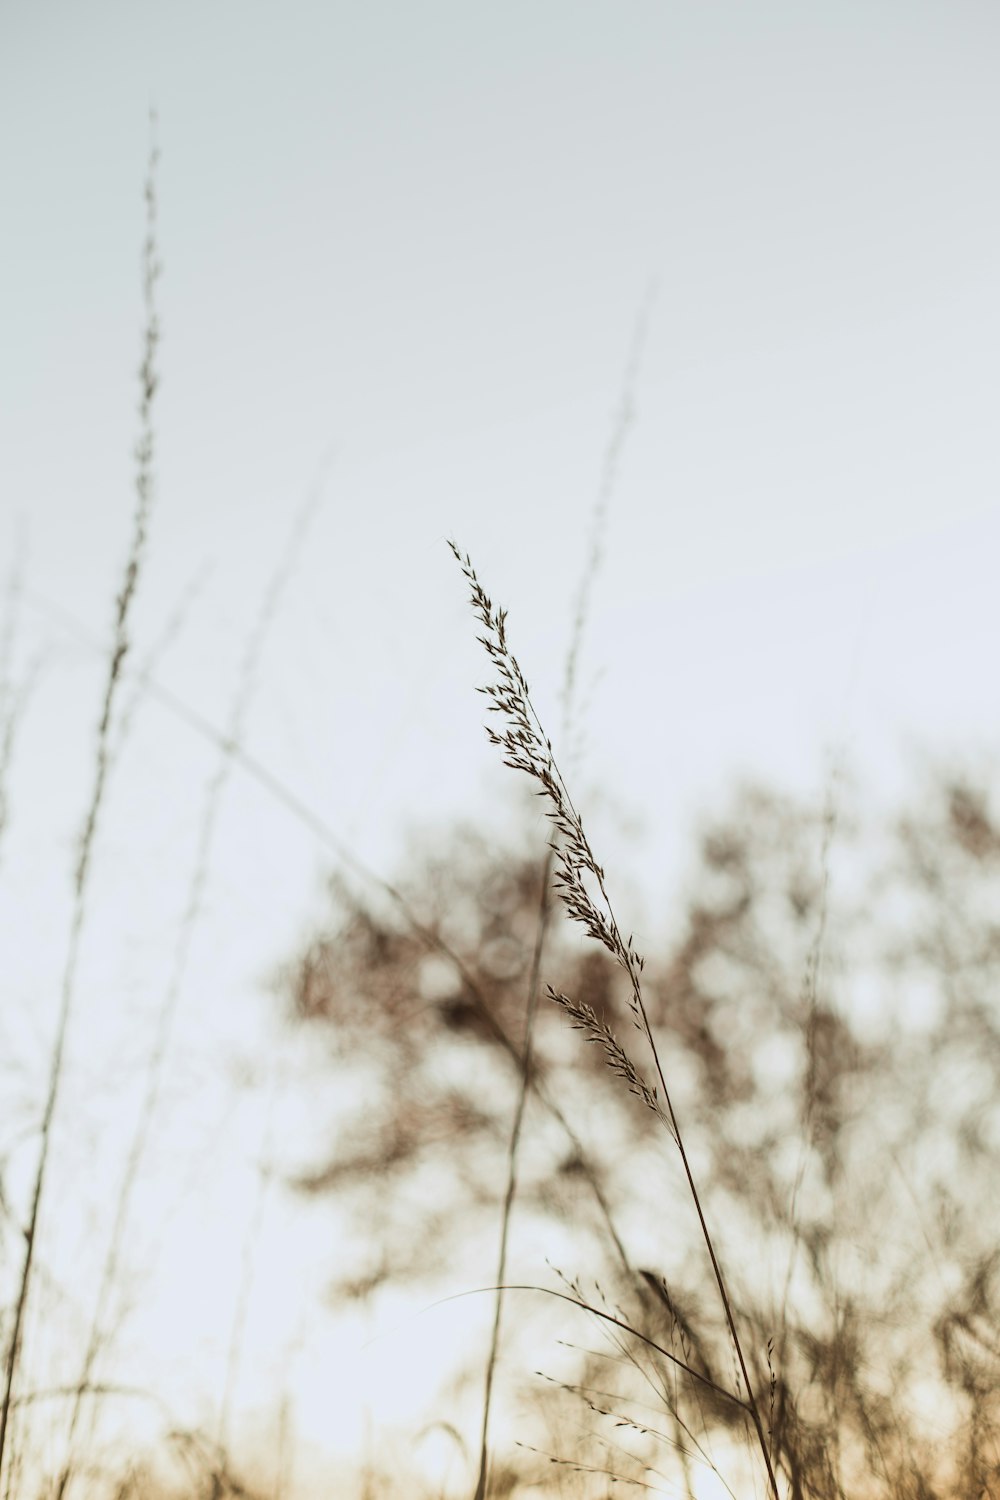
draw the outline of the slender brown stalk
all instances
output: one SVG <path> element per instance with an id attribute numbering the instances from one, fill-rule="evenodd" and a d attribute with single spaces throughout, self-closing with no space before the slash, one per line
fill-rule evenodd
<path id="1" fill-rule="evenodd" d="M 504 763 L 534 779 L 548 803 L 548 817 L 555 831 L 555 884 L 570 916 L 607 950 L 629 979 L 631 1014 L 649 1049 L 658 1082 L 650 1088 L 608 1028 L 589 1012 L 575 1019 L 605 1047 L 614 1068 L 661 1118 L 675 1141 L 712 1269 L 747 1396 L 747 1409 L 754 1426 L 773 1496 L 779 1496 L 765 1430 L 754 1393 L 725 1278 L 709 1228 L 644 1002 L 640 980 L 645 961 L 635 948 L 631 935 L 624 939 L 607 892 L 604 870 L 597 861 L 532 701 L 528 683 L 507 641 L 505 611 L 495 608 L 478 579 L 470 558 L 450 542 L 451 549 L 469 585 L 472 606 L 485 633 L 479 637 L 498 679 L 480 690 L 490 699 L 489 711 L 500 715 L 503 729 L 486 728 L 490 739 L 503 753 Z M 584 877 L 588 877 L 600 893 L 600 905 L 592 898 Z M 571 1002 L 551 991 L 552 997 L 573 1013 Z"/>
<path id="2" fill-rule="evenodd" d="M 624 447 L 635 416 L 634 393 L 655 298 L 655 283 L 651 284 L 644 297 L 630 342 L 621 395 L 602 466 L 598 490 L 591 517 L 589 546 L 575 602 L 563 684 L 563 725 L 565 738 L 569 739 L 575 707 L 578 664 L 594 586 L 604 555 L 604 533 Z M 498 1358 L 509 1231 L 517 1184 L 517 1167 L 523 1117 L 530 1080 L 540 972 L 550 915 L 549 892 L 553 869 L 553 852 L 550 848 L 542 865 L 540 902 L 527 1001 L 522 1073 L 509 1142 L 505 1196 L 502 1208 L 495 1311 L 486 1368 L 479 1468 L 474 1500 L 485 1500 L 487 1492 L 488 1438 L 495 1367 Z"/>
<path id="3" fill-rule="evenodd" d="M 156 233 L 156 174 L 159 157 L 155 117 L 151 119 L 152 140 L 145 188 L 146 234 L 143 250 L 143 291 L 146 316 L 140 369 L 139 434 L 135 452 L 136 503 L 132 536 L 122 586 L 116 602 L 112 646 L 97 729 L 94 781 L 84 821 L 73 883 L 74 905 L 57 1022 L 40 1130 L 40 1146 L 25 1229 L 25 1249 L 5 1363 L 3 1398 L 0 1407 L 0 1470 L 2 1474 L 25 1316 L 37 1246 L 40 1212 L 50 1155 L 53 1122 L 60 1093 L 67 1040 L 71 1022 L 78 959 L 85 922 L 89 877 L 96 833 L 105 798 L 109 766 L 111 724 L 130 641 L 130 614 L 145 554 L 154 483 L 154 401 L 158 383 L 156 359 L 160 333 L 156 305 L 156 286 L 160 273 Z"/>
<path id="4" fill-rule="evenodd" d="M 581 1309 L 638 1340 L 661 1355 L 675 1367 L 727 1403 L 751 1415 L 750 1403 L 734 1393 L 726 1389 L 622 1318 L 590 1303 L 576 1295 L 540 1285 L 519 1283 L 505 1285 L 502 1290 L 506 1292 L 533 1292 L 560 1300 Z M 461 1298 L 496 1291 L 493 1287 L 467 1290 L 441 1299 L 433 1306 L 443 1305 Z"/>
<path id="5" fill-rule="evenodd" d="M 829 916 L 831 855 L 839 819 L 839 796 L 843 765 L 839 757 L 831 766 L 824 805 L 820 854 L 820 883 L 816 929 L 808 952 L 803 976 L 801 996 L 805 1012 L 804 1028 L 807 1060 L 804 1090 L 804 1108 L 796 1171 L 788 1208 L 788 1221 L 792 1242 L 784 1279 L 781 1307 L 781 1330 L 778 1357 L 779 1367 L 784 1363 L 788 1340 L 788 1307 L 801 1244 L 798 1216 L 798 1204 L 804 1181 L 809 1153 L 814 1144 L 817 1085 L 817 1039 L 820 985 Z"/>
<path id="6" fill-rule="evenodd" d="M 237 1387 L 254 1284 L 255 1256 L 264 1221 L 273 1173 L 270 1163 L 273 1147 L 276 1077 L 272 1077 L 260 1147 L 257 1188 L 249 1222 L 243 1238 L 240 1275 L 231 1324 L 225 1376 L 216 1429 L 216 1445 L 228 1462 L 232 1406 Z"/>
<path id="7" fill-rule="evenodd" d="M 10 686 L 5 696 L 0 723 L 0 845 L 8 827 L 8 786 L 18 733 L 23 723 L 31 697 L 41 677 L 44 659 L 40 651 L 28 664 L 24 671 L 20 682 L 16 686 Z"/>
<path id="8" fill-rule="evenodd" d="M 158 666 L 187 625 L 190 614 L 205 586 L 212 570 L 211 563 L 204 563 L 197 569 L 183 589 L 173 610 L 165 622 L 158 638 L 153 641 L 142 662 L 127 674 L 131 679 L 131 693 L 122 704 L 118 719 L 112 754 L 112 764 L 116 764 L 123 754 L 145 697 L 149 680 L 155 676 Z"/>
<path id="9" fill-rule="evenodd" d="M 489 1460 L 489 1432 L 493 1384 L 499 1349 L 510 1227 L 518 1177 L 518 1155 L 525 1109 L 533 1070 L 534 1025 L 538 1004 L 541 965 L 550 916 L 550 891 L 552 858 L 551 852 L 543 867 L 535 939 L 529 980 L 521 1079 L 508 1148 L 507 1179 L 502 1214 L 493 1325 L 487 1361 L 481 1431 L 479 1468 L 475 1500 L 486 1500 Z"/>
<path id="10" fill-rule="evenodd" d="M 616 486 L 626 445 L 636 417 L 635 393 L 658 291 L 658 284 L 655 278 L 649 283 L 635 319 L 623 377 L 620 395 L 602 465 L 599 485 L 590 520 L 588 550 L 574 603 L 570 642 L 566 658 L 562 694 L 564 740 L 569 744 L 576 701 L 579 665 L 594 587 L 603 562 L 608 514 Z"/>
<path id="11" fill-rule="evenodd" d="M 147 1061 L 144 1094 L 119 1187 L 104 1264 L 79 1377 L 80 1393 L 89 1387 L 105 1335 L 107 1312 L 120 1267 L 133 1194 L 141 1172 L 157 1111 L 174 1022 L 183 990 L 191 950 L 203 907 L 215 834 L 225 792 L 235 761 L 229 750 L 241 744 L 254 695 L 259 666 L 267 636 L 298 561 L 303 544 L 323 500 L 330 454 L 325 457 L 291 528 L 288 538 L 266 589 L 256 621 L 248 639 L 234 695 L 227 734 L 220 739 L 223 752 L 207 786 L 187 898 L 170 971 L 157 1016 L 153 1045 Z M 73 1468 L 72 1448 L 81 1417 L 82 1401 L 76 1401 L 71 1410 L 66 1461 L 56 1490 L 56 1500 L 63 1500 Z M 138 684 L 150 681 L 148 665 Z"/>

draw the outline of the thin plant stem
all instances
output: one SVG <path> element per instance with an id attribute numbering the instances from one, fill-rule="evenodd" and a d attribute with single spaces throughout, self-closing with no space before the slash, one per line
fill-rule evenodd
<path id="1" fill-rule="evenodd" d="M 578 664 L 594 587 L 603 559 L 607 517 L 618 474 L 622 455 L 635 415 L 634 388 L 637 380 L 655 298 L 655 283 L 651 283 L 643 300 L 630 343 L 619 404 L 605 454 L 589 530 L 590 542 L 573 611 L 570 639 L 566 657 L 563 688 L 564 733 L 568 739 L 575 709 Z M 549 849 L 543 864 L 537 927 L 529 981 L 522 1074 L 509 1143 L 506 1186 L 502 1210 L 497 1278 L 498 1288 L 486 1368 L 479 1468 L 474 1500 L 487 1500 L 488 1439 L 495 1368 L 498 1359 L 503 1298 L 502 1284 L 505 1279 L 509 1231 L 517 1185 L 517 1165 L 524 1111 L 530 1082 L 540 974 L 550 915 L 549 891 L 553 870 L 553 851 Z"/>
<path id="2" fill-rule="evenodd" d="M 269 1190 L 273 1174 L 270 1164 L 273 1148 L 274 1123 L 277 1083 L 276 1073 L 272 1073 L 260 1148 L 257 1185 L 249 1222 L 243 1238 L 240 1276 L 235 1299 L 226 1364 L 226 1372 L 219 1412 L 216 1441 L 220 1452 L 229 1460 L 229 1442 L 233 1401 L 237 1386 L 253 1290 L 255 1269 L 254 1258 L 264 1223 Z"/>
<path id="3" fill-rule="evenodd" d="M 630 981 L 632 1018 L 647 1042 L 658 1083 L 647 1085 L 623 1048 L 589 1006 L 578 1004 L 550 989 L 550 996 L 566 1011 L 574 1025 L 605 1050 L 610 1066 L 662 1121 L 675 1141 L 715 1280 L 747 1397 L 746 1407 L 754 1426 L 773 1496 L 779 1496 L 765 1430 L 756 1401 L 725 1278 L 707 1220 L 644 1003 L 640 976 L 645 963 L 630 938 L 624 939 L 608 895 L 603 868 L 599 865 L 532 701 L 528 683 L 507 641 L 505 611 L 495 608 L 480 583 L 470 558 L 452 542 L 451 549 L 470 587 L 471 605 L 485 632 L 479 638 L 497 674 L 497 681 L 480 689 L 490 700 L 488 711 L 499 714 L 505 726 L 500 732 L 488 727 L 488 738 L 502 750 L 505 764 L 533 778 L 549 805 L 548 816 L 555 830 L 556 886 L 569 914 L 612 955 Z M 596 905 L 584 880 L 584 874 L 596 884 L 602 905 Z"/>
<path id="4" fill-rule="evenodd" d="M 569 744 L 576 701 L 579 666 L 595 583 L 604 560 L 608 514 L 618 479 L 627 442 L 636 419 L 635 391 L 647 342 L 658 291 L 658 282 L 654 277 L 647 287 L 634 322 L 618 403 L 603 460 L 598 489 L 590 520 L 588 549 L 574 602 L 570 641 L 567 653 L 562 688 L 563 738 Z"/>
<path id="5" fill-rule="evenodd" d="M 3 709 L 3 718 L 0 727 L 0 844 L 2 844 L 9 824 L 8 783 L 13 762 L 18 734 L 23 724 L 31 698 L 42 676 L 45 659 L 43 649 L 36 653 L 27 665 L 17 686 L 8 690 Z"/>
<path id="6" fill-rule="evenodd" d="M 500 1288 L 505 1292 L 532 1292 L 558 1299 L 583 1310 L 635 1338 L 662 1356 L 678 1369 L 728 1403 L 750 1415 L 749 1402 L 718 1384 L 709 1377 L 687 1363 L 648 1335 L 618 1316 L 598 1307 L 571 1293 L 530 1283 L 509 1283 Z M 495 1292 L 496 1287 L 484 1287 L 463 1291 L 441 1299 L 432 1305 L 442 1306 L 465 1297 Z"/>
<path id="7" fill-rule="evenodd" d="M 21 1345 L 21 1335 L 35 1260 L 41 1206 L 50 1156 L 53 1123 L 59 1096 L 72 1011 L 80 948 L 85 922 L 89 877 L 97 828 L 105 799 L 110 759 L 111 724 L 130 641 L 130 615 L 146 550 L 148 525 L 154 490 L 154 401 L 159 380 L 156 359 L 160 333 L 156 304 L 156 286 L 160 273 L 156 232 L 157 197 L 156 178 L 159 155 L 156 139 L 155 115 L 151 119 L 151 146 L 145 187 L 146 233 L 143 249 L 143 294 L 146 315 L 140 368 L 139 435 L 135 452 L 136 504 L 131 541 L 122 586 L 116 602 L 112 646 L 97 730 L 94 782 L 86 812 L 73 881 L 74 904 L 57 1021 L 40 1130 L 40 1146 L 25 1229 L 25 1249 L 5 1363 L 3 1398 L 0 1407 L 0 1469 L 2 1473 Z"/>
<path id="8" fill-rule="evenodd" d="M 233 756 L 223 753 L 207 787 L 186 903 L 170 973 L 157 1016 L 153 1045 L 148 1058 L 144 1094 L 119 1187 L 103 1269 L 80 1375 L 81 1392 L 90 1383 L 104 1337 L 107 1311 L 120 1268 L 132 1199 L 143 1165 L 159 1103 L 170 1041 L 208 882 L 214 837 L 223 798 L 234 764 Z M 237 746 L 243 737 L 266 639 L 300 555 L 301 548 L 324 497 L 324 483 L 330 458 L 326 454 L 291 528 L 290 534 L 266 589 L 255 625 L 249 636 L 233 700 L 225 745 Z M 76 1403 L 71 1411 L 67 1458 L 56 1491 L 56 1500 L 63 1500 L 72 1471 L 72 1448 L 81 1416 L 81 1403 Z M 138 683 L 149 682 L 148 669 Z"/>
<path id="9" fill-rule="evenodd" d="M 486 1371 L 480 1446 L 479 1471 L 474 1500 L 485 1500 L 487 1492 L 489 1457 L 488 1449 L 492 1391 L 499 1350 L 503 1302 L 503 1285 L 506 1275 L 510 1224 L 518 1179 L 517 1166 L 522 1127 L 533 1067 L 533 1041 L 540 986 L 540 971 L 551 908 L 550 895 L 552 852 L 543 866 L 536 930 L 529 982 L 521 1079 L 508 1148 L 507 1179 L 502 1213 L 494 1315 Z"/>
<path id="10" fill-rule="evenodd" d="M 839 796 L 842 768 L 839 757 L 831 767 L 825 798 L 820 851 L 820 884 L 816 929 L 808 951 L 803 978 L 801 995 L 805 1008 L 805 1036 L 807 1059 L 802 1126 L 796 1171 L 788 1208 L 788 1219 L 792 1242 L 784 1278 L 781 1307 L 782 1318 L 779 1365 L 784 1362 L 788 1338 L 788 1310 L 801 1242 L 798 1220 L 798 1205 L 804 1182 L 809 1152 L 814 1145 L 817 1084 L 817 1038 L 819 994 L 829 915 L 832 850 L 839 820 Z"/>
<path id="11" fill-rule="evenodd" d="M 205 586 L 211 571 L 211 564 L 205 562 L 192 576 L 184 588 L 173 611 L 165 622 L 160 634 L 148 650 L 142 663 L 128 674 L 131 679 L 131 694 L 123 703 L 119 714 L 113 752 L 113 764 L 122 757 L 146 693 L 146 684 L 155 674 L 157 667 L 186 625 L 190 614 Z"/>

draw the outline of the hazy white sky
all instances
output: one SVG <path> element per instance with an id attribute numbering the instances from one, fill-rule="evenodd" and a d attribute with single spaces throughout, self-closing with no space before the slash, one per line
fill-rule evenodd
<path id="1" fill-rule="evenodd" d="M 666 892 L 693 815 L 745 768 L 815 787 L 831 741 L 891 785 L 902 745 L 977 746 L 995 738 L 1000 367 L 999 12 L 977 3 L 697 4 L 553 0 L 497 4 L 53 4 L 6 4 L 0 17 L 0 565 L 27 532 L 26 586 L 105 636 L 128 533 L 141 309 L 139 263 L 149 104 L 159 111 L 162 350 L 157 505 L 137 618 L 139 658 L 196 576 L 203 584 L 159 677 L 222 726 L 249 628 L 298 508 L 331 448 L 325 497 L 265 651 L 246 743 L 372 862 L 388 872 L 408 828 L 459 815 L 495 817 L 508 788 L 479 728 L 483 667 L 446 537 L 454 533 L 509 614 L 515 647 L 552 718 L 587 531 L 635 317 L 652 278 L 659 282 L 585 647 L 586 784 L 594 790 L 597 837 L 621 851 L 621 818 L 644 816 L 645 840 L 628 855 L 649 891 Z M 28 932 L 58 961 L 72 847 L 83 804 L 100 663 L 80 641 L 31 604 L 20 625 L 18 672 L 41 645 L 48 651 L 14 768 L 4 943 L 20 938 L 18 1045 L 45 1054 L 45 985 Z M 213 754 L 150 704 L 110 806 L 102 858 L 113 921 L 96 920 L 86 1000 L 98 1029 L 111 1026 L 109 993 L 147 994 L 159 951 L 170 952 Z M 192 958 L 188 1018 L 241 1045 L 232 1009 L 307 926 L 325 856 L 238 775 L 221 816 L 202 946 Z"/>
<path id="2" fill-rule="evenodd" d="M 995 11 L 972 5 L 381 5 L 14 7 L 8 14 L 2 64 L 4 236 L 2 489 L 8 546 L 15 515 L 28 518 L 32 583 L 102 629 L 127 525 L 139 306 L 137 260 L 148 103 L 160 110 L 163 388 L 159 409 L 160 495 L 143 609 L 151 632 L 206 557 L 216 564 L 193 644 L 179 648 L 168 675 L 204 708 L 216 701 L 266 570 L 324 452 L 337 450 L 327 507 L 314 535 L 272 677 L 308 744 L 291 745 L 288 722 L 255 725 L 270 751 L 338 821 L 364 762 L 371 820 L 421 806 L 431 752 L 447 755 L 447 803 L 489 763 L 477 736 L 461 593 L 441 539 L 455 532 L 506 604 L 532 677 L 557 679 L 586 528 L 636 310 L 652 275 L 661 285 L 636 396 L 638 416 L 612 509 L 607 569 L 596 596 L 588 669 L 606 673 L 588 728 L 598 777 L 629 756 L 621 781 L 657 798 L 658 764 L 685 779 L 688 761 L 708 759 L 713 778 L 733 759 L 812 754 L 825 717 L 840 712 L 853 656 L 861 649 L 854 730 L 973 713 L 990 637 L 998 329 Z M 643 681 L 624 744 L 616 701 Z M 313 732 L 317 700 L 337 735 Z"/>

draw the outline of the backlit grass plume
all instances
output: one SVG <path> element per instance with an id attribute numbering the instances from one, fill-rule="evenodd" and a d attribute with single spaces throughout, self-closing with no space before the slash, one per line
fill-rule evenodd
<path id="1" fill-rule="evenodd" d="M 629 982 L 629 1002 L 634 1024 L 647 1043 L 657 1081 L 650 1086 L 616 1036 L 588 1005 L 580 1004 L 550 988 L 549 995 L 564 1010 L 574 1025 L 603 1050 L 609 1066 L 663 1123 L 677 1146 L 724 1310 L 746 1397 L 735 1397 L 752 1421 L 773 1496 L 779 1496 L 764 1425 L 758 1408 L 724 1276 L 707 1223 L 643 999 L 641 979 L 645 961 L 635 948 L 631 935 L 624 939 L 608 895 L 604 870 L 598 862 L 556 760 L 551 743 L 532 704 L 528 682 L 508 642 L 505 610 L 495 607 L 478 578 L 470 557 L 452 541 L 448 543 L 470 587 L 470 603 L 484 631 L 478 638 L 489 658 L 496 679 L 480 689 L 489 700 L 489 713 L 497 716 L 498 728 L 491 719 L 486 726 L 490 741 L 500 748 L 506 765 L 531 777 L 547 804 L 547 814 L 554 828 L 555 886 L 571 919 L 583 926 L 592 939 L 601 944 L 625 973 Z"/>

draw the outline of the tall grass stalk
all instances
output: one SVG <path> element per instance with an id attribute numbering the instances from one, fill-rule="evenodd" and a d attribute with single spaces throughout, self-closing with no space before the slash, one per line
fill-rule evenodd
<path id="1" fill-rule="evenodd" d="M 184 587 L 173 610 L 166 620 L 157 638 L 151 643 L 141 664 L 127 674 L 131 679 L 131 691 L 120 710 L 112 755 L 114 763 L 121 758 L 147 694 L 148 683 L 154 678 L 160 663 L 188 625 L 190 616 L 209 579 L 213 565 L 206 561 L 195 572 Z"/>
<path id="2" fill-rule="evenodd" d="M 576 705 L 579 667 L 595 584 L 603 562 L 608 517 L 627 443 L 636 419 L 635 394 L 658 293 L 658 281 L 654 277 L 647 287 L 634 323 L 618 403 L 603 460 L 598 489 L 590 519 L 588 549 L 574 602 L 571 633 L 566 659 L 562 692 L 562 733 L 567 744 L 571 742 Z"/>
<path id="3" fill-rule="evenodd" d="M 72 1015 L 77 967 L 87 908 L 88 885 L 96 833 L 105 798 L 110 761 L 111 727 L 130 639 L 130 616 L 146 551 L 147 534 L 154 489 L 154 404 L 158 383 L 157 354 L 160 334 L 155 291 L 161 271 L 157 242 L 157 171 L 159 159 L 155 119 L 152 115 L 150 152 L 145 186 L 146 228 L 142 259 L 145 318 L 139 374 L 139 434 L 135 451 L 135 479 L 136 501 L 131 542 L 115 612 L 111 650 L 98 721 L 93 785 L 86 811 L 73 880 L 73 912 L 40 1132 L 40 1145 L 25 1232 L 25 1250 L 6 1355 L 0 1420 L 0 1476 L 3 1472 L 25 1312 L 31 1286 L 37 1244 L 40 1213 L 50 1156 L 53 1125 L 62 1081 L 65 1053 Z"/>
<path id="4" fill-rule="evenodd" d="M 505 610 L 495 607 L 479 581 L 470 557 L 451 542 L 451 549 L 469 585 L 471 604 L 485 634 L 479 636 L 497 679 L 479 690 L 489 698 L 489 711 L 500 716 L 502 729 L 486 728 L 491 741 L 501 749 L 505 764 L 534 780 L 548 804 L 547 814 L 554 829 L 555 885 L 570 917 L 607 950 L 629 981 L 631 1018 L 647 1044 L 657 1081 L 650 1085 L 612 1031 L 586 1003 L 578 1002 L 550 988 L 550 998 L 562 1008 L 572 1024 L 603 1051 L 607 1064 L 664 1125 L 677 1147 L 722 1306 L 746 1395 L 746 1408 L 754 1428 L 772 1494 L 777 1500 L 778 1491 L 766 1432 L 755 1395 L 726 1280 L 706 1216 L 646 1010 L 641 979 L 644 961 L 630 937 L 624 939 L 609 897 L 603 867 L 598 863 L 530 696 L 528 683 L 507 641 Z M 595 886 L 600 900 L 592 898 L 586 879 Z"/>
<path id="5" fill-rule="evenodd" d="M 203 907 L 217 822 L 235 761 L 229 750 L 239 746 L 243 740 L 266 640 L 312 524 L 322 502 L 329 459 L 327 455 L 293 522 L 289 536 L 266 588 L 256 622 L 248 638 L 232 702 L 227 731 L 221 738 L 219 762 L 207 785 L 186 902 L 164 992 L 157 1013 L 152 1046 L 147 1059 L 143 1095 L 117 1194 L 106 1253 L 70 1418 L 67 1455 L 56 1491 L 57 1500 L 63 1500 L 73 1471 L 73 1447 L 80 1421 L 84 1395 L 91 1386 L 94 1369 L 106 1336 L 108 1310 L 121 1265 L 133 1195 L 142 1170 L 157 1113 L 171 1038 L 188 968 L 191 950 Z"/>
<path id="6" fill-rule="evenodd" d="M 578 668 L 594 586 L 602 564 L 607 520 L 626 442 L 635 418 L 635 391 L 655 301 L 656 282 L 651 282 L 642 301 L 630 341 L 620 397 L 602 464 L 597 493 L 591 515 L 588 547 L 574 604 L 563 682 L 563 737 L 570 739 L 575 714 Z M 531 1081 L 534 1036 L 541 970 L 551 911 L 549 896 L 555 854 L 549 849 L 542 866 L 540 899 L 527 994 L 522 1069 L 508 1147 L 506 1183 L 501 1215 L 494 1314 L 486 1365 L 478 1476 L 474 1500 L 485 1500 L 488 1492 L 489 1434 L 493 1386 L 499 1350 L 510 1227 L 517 1187 L 518 1158 L 524 1114 Z"/>
<path id="7" fill-rule="evenodd" d="M 237 1391 L 254 1288 L 256 1266 L 255 1258 L 264 1224 L 273 1177 L 272 1159 L 274 1148 L 277 1075 L 272 1073 L 259 1152 L 257 1183 L 249 1221 L 243 1237 L 240 1271 L 231 1322 L 224 1380 L 216 1427 L 216 1445 L 228 1463 L 234 1399 Z"/>
<path id="8" fill-rule="evenodd" d="M 777 1353 L 778 1367 L 784 1366 L 788 1343 L 788 1307 L 802 1243 L 799 1221 L 799 1202 L 804 1185 L 809 1156 L 815 1145 L 815 1121 L 818 1087 L 818 1032 L 820 992 L 830 906 L 831 859 L 840 816 L 840 795 L 843 772 L 842 756 L 830 765 L 823 810 L 819 862 L 820 879 L 815 932 L 808 951 L 802 982 L 802 998 L 805 1010 L 806 1075 L 804 1083 L 802 1127 L 795 1175 L 789 1200 L 788 1215 L 791 1243 L 782 1289 L 780 1342 Z"/>
<path id="9" fill-rule="evenodd" d="M 541 967 L 550 914 L 551 863 L 547 859 L 542 871 L 536 932 L 529 977 L 521 1077 L 508 1147 L 506 1186 L 502 1208 L 493 1321 L 486 1366 L 479 1464 L 475 1500 L 486 1500 L 489 1466 L 489 1434 L 493 1386 L 499 1351 L 510 1227 L 517 1186 L 518 1154 L 533 1065 L 534 1025 L 539 996 Z"/>

